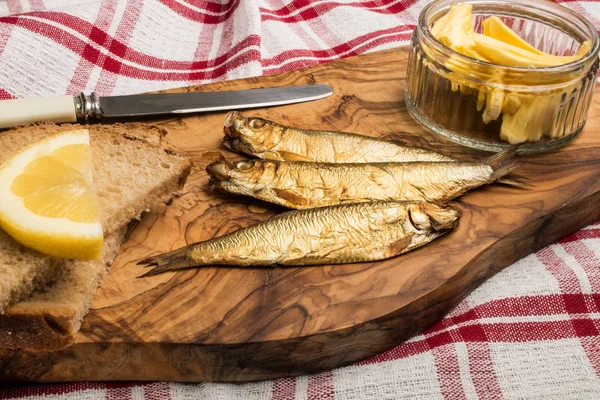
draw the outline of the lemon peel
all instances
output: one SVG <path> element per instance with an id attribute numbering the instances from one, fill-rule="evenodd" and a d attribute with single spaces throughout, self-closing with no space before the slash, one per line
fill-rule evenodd
<path id="1" fill-rule="evenodd" d="M 100 258 L 103 236 L 98 207 L 93 187 L 91 155 L 88 130 L 82 129 L 60 133 L 34 143 L 14 155 L 0 166 L 0 192 L 2 196 L 0 203 L 0 227 L 21 244 L 45 254 L 65 258 L 93 260 Z"/>

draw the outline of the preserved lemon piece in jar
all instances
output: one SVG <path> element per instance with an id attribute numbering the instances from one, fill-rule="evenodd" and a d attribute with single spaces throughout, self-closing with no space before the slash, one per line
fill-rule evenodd
<path id="1" fill-rule="evenodd" d="M 540 140 L 543 136 L 558 137 L 564 134 L 553 127 L 562 98 L 568 98 L 577 88 L 569 82 L 567 75 L 554 90 L 535 95 L 504 91 L 503 77 L 496 73 L 486 82 L 477 84 L 456 79 L 458 75 L 470 73 L 459 63 L 453 63 L 451 58 L 445 65 L 451 72 L 446 77 L 452 82 L 452 91 L 459 91 L 464 95 L 473 95 L 476 99 L 476 109 L 481 112 L 482 121 L 486 124 L 501 118 L 500 139 L 513 144 Z M 536 68 L 559 66 L 578 60 L 591 50 L 591 40 L 581 44 L 576 54 L 569 56 L 559 56 L 545 53 L 527 42 L 505 24 L 500 18 L 493 16 L 482 21 L 483 34 L 475 32 L 473 25 L 472 6 L 466 3 L 458 3 L 451 6 L 449 11 L 432 25 L 431 32 L 436 39 L 446 46 L 460 53 L 475 59 L 509 67 Z M 524 86 L 528 85 L 525 74 L 522 82 L 516 82 Z"/>
<path id="2" fill-rule="evenodd" d="M 469 4 L 460 3 L 452 5 L 448 13 L 438 20 L 432 28 L 432 33 L 441 43 L 458 52 L 474 58 L 483 59 L 477 52 L 473 34 L 474 34 L 472 22 L 472 6 Z"/>
<path id="3" fill-rule="evenodd" d="M 524 40 L 505 24 L 497 16 L 493 16 L 486 19 L 482 22 L 483 32 L 484 35 L 501 41 L 531 52 L 537 54 L 544 54 L 542 52 Z"/>

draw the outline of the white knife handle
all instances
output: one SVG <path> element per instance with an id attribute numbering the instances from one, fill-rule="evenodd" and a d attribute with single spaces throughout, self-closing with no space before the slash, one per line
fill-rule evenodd
<path id="1" fill-rule="evenodd" d="M 60 96 L 54 97 L 24 99 L 4 100 L 0 101 L 0 128 L 5 128 L 42 121 L 49 121 L 57 123 L 77 121 L 75 100 L 73 96 Z"/>

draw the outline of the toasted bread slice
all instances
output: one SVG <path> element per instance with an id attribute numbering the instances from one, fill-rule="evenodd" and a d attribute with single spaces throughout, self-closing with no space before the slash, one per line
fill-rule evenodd
<path id="1" fill-rule="evenodd" d="M 167 152 L 148 143 L 160 141 L 160 132 L 155 128 L 142 124 L 90 125 L 92 126 L 41 124 L 0 132 L 0 165 L 12 154 L 30 143 L 59 132 L 75 129 L 86 128 L 90 130 L 90 142 L 92 151 L 94 184 L 101 212 L 101 220 L 105 236 L 114 232 L 142 214 L 158 201 L 165 200 L 178 190 L 189 173 L 190 163 L 182 157 Z M 62 260 L 47 256 L 21 246 L 4 233 L 0 233 L 0 313 L 4 312 L 7 306 L 29 295 L 35 287 L 45 284 L 55 276 L 62 265 Z"/>
<path id="2" fill-rule="evenodd" d="M 72 337 L 79 329 L 83 318 L 88 312 L 94 293 L 106 274 L 107 268 L 115 257 L 125 235 L 127 227 L 125 226 L 106 236 L 103 245 L 102 259 L 93 261 L 73 260 L 59 260 L 56 270 L 59 274 L 54 280 L 38 287 L 25 299 L 7 308 L 4 314 L 0 314 L 0 348 L 14 349 L 18 348 L 47 351 L 60 349 L 68 344 Z"/>

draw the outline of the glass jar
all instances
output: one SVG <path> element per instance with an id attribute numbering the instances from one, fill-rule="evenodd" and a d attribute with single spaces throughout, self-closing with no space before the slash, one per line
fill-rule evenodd
<path id="1" fill-rule="evenodd" d="M 496 16 L 523 38 L 541 51 L 555 55 L 573 55 L 584 41 L 590 41 L 590 51 L 578 60 L 559 66 L 537 68 L 509 67 L 478 60 L 459 53 L 440 43 L 429 30 L 439 18 L 448 12 L 453 0 L 436 0 L 422 10 L 412 38 L 412 48 L 409 58 L 405 99 L 409 112 L 420 122 L 434 132 L 468 147 L 497 152 L 517 143 L 522 143 L 519 151 L 524 153 L 541 152 L 563 145 L 575 137 L 584 127 L 592 97 L 598 70 L 599 36 L 593 25 L 581 16 L 562 6 L 546 0 L 466 0 L 473 8 L 473 24 L 475 32 L 482 33 L 482 21 L 487 17 Z"/>

